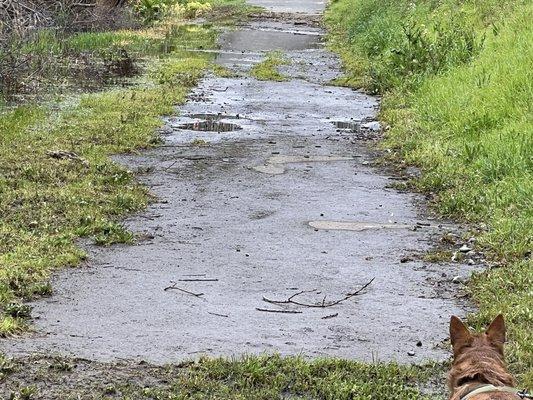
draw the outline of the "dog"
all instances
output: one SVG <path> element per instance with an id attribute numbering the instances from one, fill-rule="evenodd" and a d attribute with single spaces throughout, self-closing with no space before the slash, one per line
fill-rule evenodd
<path id="1" fill-rule="evenodd" d="M 503 315 L 498 315 L 483 334 L 473 334 L 458 317 L 452 315 L 450 323 L 450 335 L 453 352 L 453 364 L 448 376 L 448 384 L 451 394 L 449 400 L 517 400 L 532 397 L 515 389 L 516 382 L 514 378 L 507 370 L 504 358 L 504 344 L 506 340 L 506 329 Z"/>

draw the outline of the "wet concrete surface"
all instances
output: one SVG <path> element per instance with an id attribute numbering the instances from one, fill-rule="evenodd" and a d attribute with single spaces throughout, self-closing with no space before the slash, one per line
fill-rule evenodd
<path id="1" fill-rule="evenodd" d="M 463 315 L 468 308 L 452 278 L 468 276 L 473 267 L 457 264 L 433 265 L 416 259 L 405 263 L 404 256 L 429 250 L 437 237 L 453 227 L 426 219 L 419 197 L 390 189 L 391 177 L 371 166 L 373 158 L 365 143 L 348 130 L 338 129 L 334 121 L 364 124 L 376 118 L 378 99 L 350 89 L 324 85 L 324 78 L 340 75 L 338 58 L 317 46 L 317 27 L 312 35 L 294 33 L 301 25 L 277 26 L 287 32 L 281 41 L 293 67 L 288 82 L 260 82 L 247 77 L 231 78 L 206 77 L 179 111 L 183 117 L 168 117 L 164 131 L 165 145 L 137 156 L 121 156 L 116 159 L 133 170 L 153 171 L 139 176 L 159 199 L 143 213 L 128 219 L 125 225 L 140 236 L 137 245 L 102 248 L 88 245 L 89 261 L 81 268 L 60 272 L 54 280 L 54 296 L 34 303 L 35 332 L 27 336 L 0 342 L 0 349 L 14 355 L 35 352 L 63 354 L 98 360 L 139 359 L 161 363 L 199 356 L 271 352 L 312 356 L 334 356 L 363 360 L 395 360 L 409 362 L 447 358 L 448 350 L 443 346 L 450 314 Z M 219 63 L 241 72 L 264 57 L 272 30 L 252 28 L 270 24 L 260 20 L 223 37 Z M 317 290 L 300 297 L 309 304 L 341 298 L 373 280 L 361 294 L 330 308 L 311 308 L 292 305 L 279 306 L 264 302 L 263 297 L 282 300 L 300 291 Z M 201 120 L 204 114 L 217 115 L 217 121 L 238 124 L 241 130 L 208 132 L 179 129 L 185 124 Z M 277 2 L 281 11 L 319 12 L 324 3 L 303 2 Z"/>
<path id="2" fill-rule="evenodd" d="M 327 2 L 326 0 L 253 0 L 249 0 L 248 3 L 265 8 L 270 11 L 276 12 L 293 13 L 315 14 L 320 13 L 324 10 Z"/>

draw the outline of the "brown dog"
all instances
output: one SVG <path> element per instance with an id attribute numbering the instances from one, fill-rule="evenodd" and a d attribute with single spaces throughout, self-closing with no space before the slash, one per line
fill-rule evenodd
<path id="1" fill-rule="evenodd" d="M 486 332 L 481 334 L 472 334 L 459 318 L 452 316 L 450 323 L 450 335 L 453 348 L 454 360 L 448 378 L 448 383 L 451 393 L 450 400 L 516 400 L 526 398 L 514 387 L 516 381 L 506 368 L 503 349 L 506 338 L 506 332 L 504 320 L 502 315 L 498 315 L 490 325 Z"/>

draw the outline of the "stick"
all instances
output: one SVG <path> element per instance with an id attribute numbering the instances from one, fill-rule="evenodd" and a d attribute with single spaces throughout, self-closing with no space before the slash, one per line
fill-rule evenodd
<path id="1" fill-rule="evenodd" d="M 263 297 L 263 301 L 269 303 L 278 305 L 283 304 L 292 304 L 301 306 L 305 307 L 316 308 L 325 308 L 334 306 L 339 304 L 359 294 L 369 286 L 376 278 L 372 278 L 371 280 L 364 285 L 359 289 L 352 293 L 347 294 L 344 298 L 330 302 L 326 303 L 324 298 L 321 302 L 317 303 L 304 303 L 294 300 L 294 298 L 302 294 L 307 293 L 313 293 L 317 291 L 316 289 L 313 290 L 301 291 L 292 295 L 286 300 L 273 300 Z"/>
<path id="2" fill-rule="evenodd" d="M 172 167 L 176 164 L 178 163 L 179 159 L 177 159 L 168 166 L 162 169 L 165 171 L 169 170 Z"/>
<path id="3" fill-rule="evenodd" d="M 203 279 L 199 278 L 195 278 L 193 279 L 180 279 L 177 281 L 188 282 L 214 282 L 219 280 L 215 278 L 209 278 Z"/>
<path id="4" fill-rule="evenodd" d="M 230 316 L 223 314 L 222 314 L 211 312 L 208 311 L 208 315 L 209 314 L 216 316 L 224 317 L 226 318 Z"/>
<path id="5" fill-rule="evenodd" d="M 295 314 L 301 314 L 302 312 L 303 311 L 289 310 L 278 310 L 270 309 L 256 308 L 257 311 L 274 313 L 278 313 Z"/>
<path id="6" fill-rule="evenodd" d="M 172 285 L 165 288 L 164 287 L 164 291 L 173 290 L 178 290 L 185 293 L 192 295 L 199 298 L 205 294 L 203 293 L 197 293 L 191 292 L 187 290 L 177 287 L 175 282 L 171 282 L 172 284 Z"/>

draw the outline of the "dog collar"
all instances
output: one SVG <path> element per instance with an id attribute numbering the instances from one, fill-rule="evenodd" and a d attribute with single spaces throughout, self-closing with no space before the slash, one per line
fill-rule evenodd
<path id="1" fill-rule="evenodd" d="M 477 388 L 469 392 L 465 395 L 461 397 L 461 400 L 467 400 L 472 398 L 477 395 L 484 393 L 493 392 L 501 392 L 512 393 L 520 396 L 520 393 L 518 389 L 506 386 L 495 386 L 491 384 L 487 384 Z"/>

